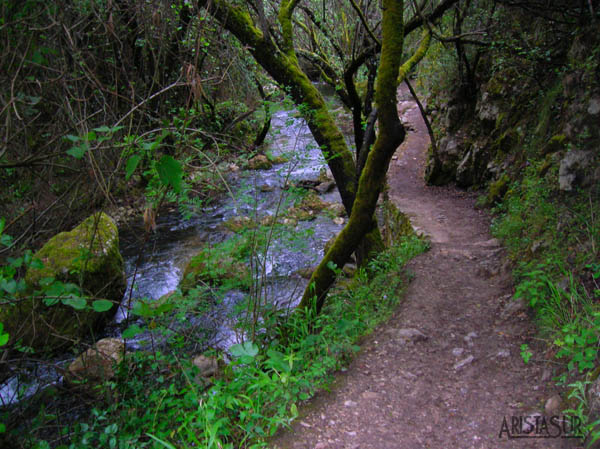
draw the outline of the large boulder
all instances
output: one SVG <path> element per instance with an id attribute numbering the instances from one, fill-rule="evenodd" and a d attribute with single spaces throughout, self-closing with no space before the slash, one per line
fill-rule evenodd
<path id="1" fill-rule="evenodd" d="M 36 349 L 55 351 L 92 335 L 110 320 L 115 313 L 126 289 L 126 282 L 123 267 L 123 260 L 119 251 L 118 231 L 113 219 L 103 213 L 98 213 L 89 217 L 71 231 L 60 233 L 53 237 L 34 255 L 34 259 L 39 259 L 43 264 L 43 268 L 30 268 L 25 277 L 27 288 L 26 293 L 13 304 L 3 306 L 0 310 L 0 322 L 4 322 L 13 340 Z M 88 300 L 83 308 L 80 303 L 76 308 L 65 303 L 73 304 L 68 295 L 61 291 L 60 285 L 77 285 Z M 114 303 L 110 309 L 98 312 L 92 308 L 92 303 L 102 299 Z M 58 288 L 47 289 L 53 284 L 52 279 Z M 106 309 L 106 301 L 102 301 L 102 309 Z M 56 299 L 48 301 L 53 295 Z"/>

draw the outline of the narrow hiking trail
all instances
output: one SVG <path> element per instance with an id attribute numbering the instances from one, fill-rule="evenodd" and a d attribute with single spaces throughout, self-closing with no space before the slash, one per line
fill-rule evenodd
<path id="1" fill-rule="evenodd" d="M 580 442 L 572 439 L 509 439 L 506 432 L 501 433 L 505 416 L 510 430 L 512 417 L 543 413 L 546 401 L 554 395 L 551 369 L 539 360 L 524 364 L 520 354 L 520 345 L 526 343 L 535 348 L 535 330 L 524 308 L 511 300 L 513 288 L 503 249 L 489 233 L 489 215 L 474 208 L 475 196 L 451 187 L 427 187 L 422 176 L 429 138 L 418 109 L 405 89 L 400 89 L 399 108 L 402 120 L 411 130 L 393 160 L 388 175 L 391 199 L 431 241 L 431 250 L 413 260 L 408 267 L 415 277 L 407 289 L 405 299 L 392 317 L 365 340 L 362 349 L 345 373 L 340 373 L 331 392 L 320 393 L 288 430 L 276 436 L 271 442 L 273 449 L 415 449 L 576 448 Z M 558 414 L 558 410 L 547 410 L 552 414 Z"/>

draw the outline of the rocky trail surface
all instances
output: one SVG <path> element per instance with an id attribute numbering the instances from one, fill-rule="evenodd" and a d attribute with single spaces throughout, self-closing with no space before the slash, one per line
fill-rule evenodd
<path id="1" fill-rule="evenodd" d="M 407 269 L 415 275 L 403 302 L 388 322 L 381 325 L 364 343 L 361 351 L 345 372 L 339 374 L 331 392 L 320 393 L 306 408 L 292 426 L 270 442 L 273 449 L 414 449 L 577 448 L 580 440 L 559 438 L 529 438 L 536 435 L 535 429 L 523 438 L 509 438 L 513 433 L 512 419 L 524 416 L 538 416 L 539 436 L 557 435 L 557 428 L 549 425 L 546 434 L 541 426 L 543 417 L 559 414 L 560 405 L 553 387 L 551 366 L 534 359 L 525 364 L 520 354 L 523 342 L 536 348 L 535 330 L 524 306 L 512 300 L 513 285 L 503 249 L 489 234 L 489 215 L 474 208 L 475 196 L 451 187 L 429 187 L 424 184 L 422 175 L 429 138 L 417 106 L 402 89 L 398 108 L 402 119 L 411 129 L 406 140 L 398 150 L 389 170 L 390 197 L 401 210 L 409 215 L 414 226 L 431 238 L 431 250 L 413 260 Z"/>

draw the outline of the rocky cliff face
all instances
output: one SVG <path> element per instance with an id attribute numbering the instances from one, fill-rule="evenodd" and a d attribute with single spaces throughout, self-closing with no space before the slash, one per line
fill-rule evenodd
<path id="1" fill-rule="evenodd" d="M 540 164 L 539 176 L 555 176 L 556 187 L 562 191 L 571 191 L 578 188 L 586 188 L 600 181 L 600 171 L 597 167 L 600 154 L 600 40 L 595 31 L 585 28 L 572 33 L 572 40 L 563 44 L 565 49 L 553 49 L 558 56 L 552 61 L 553 71 L 519 70 L 519 61 L 507 59 L 502 67 L 490 60 L 481 66 L 475 95 L 469 98 L 455 96 L 439 106 L 434 114 L 434 123 L 439 135 L 438 146 L 430 152 L 426 174 L 427 183 L 438 185 L 453 182 L 461 187 L 487 188 L 487 202 L 491 204 L 502 197 L 510 180 L 518 178 L 522 169 L 535 162 Z"/>

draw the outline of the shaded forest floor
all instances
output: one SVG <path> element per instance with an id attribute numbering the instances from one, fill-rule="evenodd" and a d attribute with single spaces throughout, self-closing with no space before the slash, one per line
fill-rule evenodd
<path id="1" fill-rule="evenodd" d="M 284 449 L 451 448 L 574 448 L 581 444 L 578 440 L 557 438 L 533 439 L 509 439 L 502 426 L 505 418 L 510 432 L 512 417 L 559 414 L 558 404 L 548 400 L 555 395 L 552 366 L 541 360 L 531 360 L 526 365 L 520 355 L 522 343 L 536 349 L 535 328 L 522 303 L 512 301 L 512 279 L 503 248 L 489 233 L 490 218 L 488 213 L 474 209 L 475 195 L 450 187 L 430 187 L 425 185 L 422 176 L 429 139 L 418 108 L 403 89 L 398 103 L 402 119 L 411 129 L 405 142 L 398 150 L 389 170 L 390 197 L 400 210 L 409 215 L 414 226 L 431 239 L 431 250 L 413 260 L 407 269 L 415 276 L 406 292 L 405 299 L 393 316 L 365 340 L 361 351 L 345 372 L 338 375 L 331 392 L 322 392 L 304 409 L 290 430 L 280 433 L 270 442 L 273 448 Z"/>

